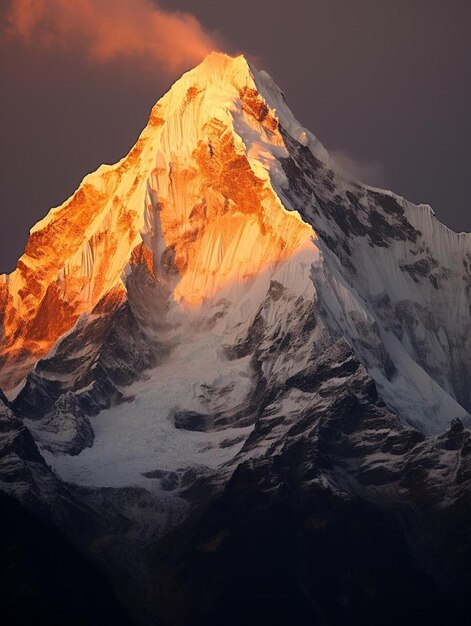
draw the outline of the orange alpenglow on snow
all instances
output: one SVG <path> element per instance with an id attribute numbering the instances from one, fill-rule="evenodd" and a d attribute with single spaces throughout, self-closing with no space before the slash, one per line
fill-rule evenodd
<path id="1" fill-rule="evenodd" d="M 269 102 L 271 84 L 268 74 L 260 73 L 267 84 L 261 89 L 248 62 L 242 56 L 235 58 L 213 53 L 198 67 L 184 75 L 154 107 L 148 123 L 131 152 L 115 166 L 104 165 L 84 179 L 78 190 L 63 205 L 54 209 L 32 229 L 26 249 L 13 274 L 0 277 L 1 310 L 3 326 L 0 387 L 10 390 L 19 384 L 37 360 L 51 351 L 58 339 L 73 328 L 83 314 L 101 315 L 126 301 L 130 277 L 137 266 L 143 268 L 151 281 L 166 287 L 171 298 L 183 308 L 196 307 L 217 295 L 228 284 L 245 281 L 305 248 L 312 247 L 313 230 L 296 213 L 285 210 L 272 186 L 273 178 L 283 176 L 277 159 L 287 154 L 278 112 Z M 280 94 L 273 100 L 282 103 Z M 296 124 L 293 117 L 285 123 Z"/>

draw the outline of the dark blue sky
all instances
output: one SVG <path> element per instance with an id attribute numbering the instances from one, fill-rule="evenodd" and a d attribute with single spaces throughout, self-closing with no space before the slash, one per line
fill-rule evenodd
<path id="1" fill-rule="evenodd" d="M 366 182 L 381 182 L 414 202 L 430 202 L 440 219 L 455 230 L 471 230 L 471 204 L 469 198 L 471 127 L 471 3 L 467 0 L 297 0 L 239 0 L 232 2 L 209 0 L 161 0 L 161 7 L 191 11 L 208 31 L 217 34 L 228 52 L 243 51 L 256 58 L 258 66 L 270 72 L 286 94 L 287 100 L 298 119 L 321 139 L 328 149 L 343 154 L 342 158 L 361 172 Z M 4 37 L 0 45 L 0 271 L 11 271 L 24 248 L 29 228 L 53 206 L 61 203 L 73 192 L 84 175 L 103 162 L 115 162 L 129 150 L 145 123 L 150 108 L 178 76 L 165 74 L 154 60 L 118 62 L 92 67 L 73 46 L 46 51 Z"/>

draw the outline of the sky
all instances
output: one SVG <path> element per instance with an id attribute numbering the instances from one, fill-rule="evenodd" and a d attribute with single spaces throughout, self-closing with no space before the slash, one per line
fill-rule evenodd
<path id="1" fill-rule="evenodd" d="M 455 230 L 471 231 L 471 204 L 469 196 L 471 129 L 471 2 L 467 0 L 263 0 L 73 0 L 1 0 L 0 9 L 0 272 L 11 272 L 24 249 L 30 227 L 74 192 L 83 177 L 103 163 L 114 163 L 129 151 L 147 120 L 151 108 L 183 71 L 195 65 L 212 49 L 246 54 L 260 69 L 268 70 L 282 89 L 295 116 L 318 137 L 348 173 L 367 183 L 391 189 L 412 201 L 430 203 L 441 220 Z"/>

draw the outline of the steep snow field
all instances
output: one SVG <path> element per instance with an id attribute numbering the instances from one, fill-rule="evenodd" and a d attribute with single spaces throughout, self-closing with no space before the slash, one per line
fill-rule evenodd
<path id="1" fill-rule="evenodd" d="M 253 427 L 231 428 L 211 433 L 176 429 L 173 416 L 184 409 L 203 413 L 220 409 L 235 410 L 242 405 L 251 389 L 250 373 L 247 359 L 233 363 L 221 358 L 221 337 L 207 335 L 197 340 L 177 348 L 170 361 L 150 372 L 146 378 L 125 389 L 126 395 L 135 399 L 103 411 L 93 419 L 94 444 L 77 456 L 61 455 L 45 452 L 44 457 L 62 479 L 79 484 L 100 487 L 141 486 L 151 489 L 159 488 L 159 478 L 147 478 L 143 474 L 158 470 L 169 472 L 196 466 L 202 471 L 216 468 L 236 455 Z M 219 400 L 224 406 L 219 408 L 207 389 L 228 389 Z"/>

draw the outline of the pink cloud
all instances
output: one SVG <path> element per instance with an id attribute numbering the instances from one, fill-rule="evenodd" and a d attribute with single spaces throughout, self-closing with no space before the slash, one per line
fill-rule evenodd
<path id="1" fill-rule="evenodd" d="M 197 63 L 209 52 L 219 48 L 215 37 L 206 31 L 197 19 L 189 13 L 165 10 L 149 0 L 11 0 L 7 20 L 7 30 L 13 35 L 32 45 L 38 45 L 49 48 L 77 49 L 89 62 L 102 63 L 125 57 L 154 60 L 170 74 Z"/>

